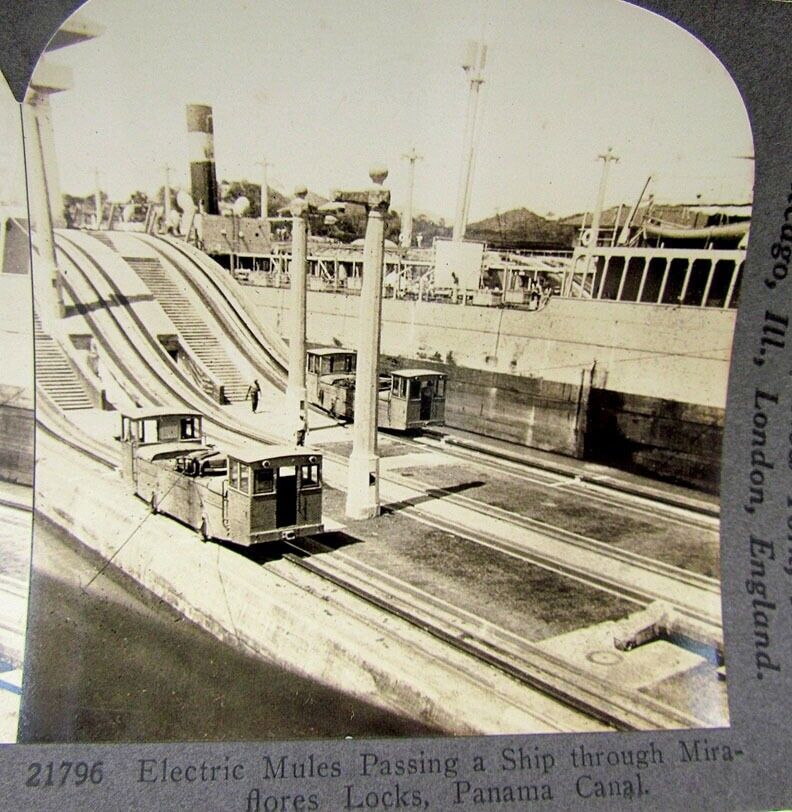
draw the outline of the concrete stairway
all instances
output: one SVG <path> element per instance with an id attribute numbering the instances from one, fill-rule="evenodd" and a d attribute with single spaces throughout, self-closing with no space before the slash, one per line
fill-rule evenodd
<path id="1" fill-rule="evenodd" d="M 250 383 L 244 381 L 239 371 L 229 358 L 224 348 L 216 337 L 206 326 L 189 301 L 156 258 L 136 258 L 126 257 L 125 261 L 132 267 L 147 286 L 171 320 L 188 346 L 223 385 L 226 398 L 231 402 L 244 400 Z"/>
<path id="2" fill-rule="evenodd" d="M 35 352 L 35 367 L 36 385 L 42 387 L 59 408 L 67 411 L 93 408 L 93 405 L 82 383 L 70 365 L 62 349 L 49 335 L 44 332 L 37 315 L 34 320 Z"/>
<path id="3" fill-rule="evenodd" d="M 106 246 L 116 251 L 115 246 L 111 239 L 106 232 L 96 231 L 90 231 L 90 235 Z"/>

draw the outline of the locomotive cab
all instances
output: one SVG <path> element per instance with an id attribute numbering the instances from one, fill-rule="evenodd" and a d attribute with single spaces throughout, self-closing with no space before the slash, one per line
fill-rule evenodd
<path id="1" fill-rule="evenodd" d="M 335 378 L 347 377 L 353 381 L 356 369 L 356 351 L 352 350 L 336 348 L 317 348 L 307 351 L 306 386 L 306 395 L 309 403 L 320 406 L 328 411 L 334 410 L 339 414 L 344 415 L 344 408 L 334 408 L 326 396 L 333 384 L 322 386 L 322 379 L 331 376 Z"/>
<path id="2" fill-rule="evenodd" d="M 134 413 L 122 414 L 121 424 L 120 441 L 136 445 L 171 442 L 200 443 L 202 438 L 202 415 L 196 412 L 175 412 L 166 408 L 138 409 Z"/>
<path id="3" fill-rule="evenodd" d="M 445 405 L 446 375 L 427 369 L 405 369 L 391 372 L 391 386 L 388 398 L 379 400 L 379 425 L 383 428 L 406 430 L 432 425 L 440 425 L 444 424 Z"/>
<path id="4" fill-rule="evenodd" d="M 135 460 L 143 447 L 151 446 L 146 452 L 146 456 L 156 455 L 158 459 L 177 457 L 201 448 L 203 440 L 202 414 L 190 411 L 176 411 L 163 407 L 158 408 L 140 409 L 127 413 L 122 413 L 120 434 L 116 438 L 122 443 L 122 476 L 137 485 L 138 471 Z M 152 446 L 162 446 L 156 449 Z"/>
<path id="5" fill-rule="evenodd" d="M 321 455 L 298 447 L 282 446 L 255 446 L 228 454 L 227 522 L 230 537 L 237 544 L 248 545 L 322 532 L 321 511 L 322 500 Z"/>
<path id="6" fill-rule="evenodd" d="M 152 512 L 167 515 L 195 529 L 203 540 L 216 539 L 245 546 L 322 532 L 322 487 L 321 454 L 301 447 L 252 444 L 228 453 L 202 442 L 202 416 L 196 412 L 149 409 L 122 414 L 119 439 L 123 449 L 122 472 L 136 494 L 149 504 Z"/>
<path id="7" fill-rule="evenodd" d="M 308 403 L 318 406 L 334 416 L 349 418 L 353 416 L 354 402 L 354 387 L 356 367 L 356 351 L 336 348 L 317 348 L 307 351 L 306 386 L 306 395 Z"/>

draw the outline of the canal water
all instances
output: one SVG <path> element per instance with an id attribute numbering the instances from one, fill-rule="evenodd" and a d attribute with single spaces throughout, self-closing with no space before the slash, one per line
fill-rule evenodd
<path id="1" fill-rule="evenodd" d="M 443 732 L 384 710 L 266 662 L 233 650 L 109 567 L 91 582 L 103 563 L 60 530 L 37 520 L 19 737 L 20 742 L 125 742 L 204 740 L 259 740 L 293 738 L 438 735 Z"/>

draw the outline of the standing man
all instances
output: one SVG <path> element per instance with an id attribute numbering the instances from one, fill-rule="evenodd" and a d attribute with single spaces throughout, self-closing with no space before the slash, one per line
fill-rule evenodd
<path id="1" fill-rule="evenodd" d="M 260 385 L 257 379 L 255 379 L 252 385 L 248 389 L 246 397 L 251 400 L 252 413 L 256 413 L 257 411 L 261 393 Z"/>

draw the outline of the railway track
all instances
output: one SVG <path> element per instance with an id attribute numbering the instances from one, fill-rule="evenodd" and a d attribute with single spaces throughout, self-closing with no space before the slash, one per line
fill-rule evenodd
<path id="1" fill-rule="evenodd" d="M 719 592 L 717 579 L 668 564 L 654 557 L 623 550 L 616 551 L 611 545 L 592 536 L 579 532 L 571 532 L 558 525 L 522 514 L 510 509 L 490 504 L 485 501 L 454 493 L 450 488 L 423 483 L 426 488 L 442 497 L 485 515 L 502 518 L 517 526 L 546 533 L 549 537 L 600 550 L 605 555 L 616 561 L 632 562 L 658 571 L 708 591 Z M 636 504 L 626 500 L 604 498 L 597 495 L 592 497 L 587 490 L 581 497 L 619 510 L 639 518 L 658 518 L 685 528 L 704 531 L 713 535 L 712 541 L 717 542 L 718 521 L 694 516 L 682 516 L 677 512 L 670 514 L 664 510 L 655 510 L 652 505 Z M 551 493 L 559 486 L 558 478 L 539 480 L 517 471 L 514 477 L 519 481 L 526 481 Z M 494 462 L 485 463 L 487 468 L 500 475 L 512 475 L 510 466 L 503 467 Z M 410 438 L 399 438 L 399 442 L 425 450 L 424 442 Z M 397 469 L 395 473 L 381 475 L 382 479 L 403 484 Z M 479 462 L 478 456 L 469 457 L 463 454 L 450 454 L 452 457 Z M 437 448 L 438 453 L 447 454 L 444 448 Z M 415 478 L 420 481 L 420 474 Z"/>
<path id="2" fill-rule="evenodd" d="M 415 487 L 387 474 L 381 479 L 385 498 L 414 519 L 512 556 L 643 606 L 661 597 L 686 615 L 719 631 L 719 591 L 717 583 L 641 556 L 611 549 L 602 543 L 504 510 L 499 512 L 472 499 L 435 488 Z M 580 701 L 582 676 L 573 670 L 558 676 L 559 663 L 529 643 L 457 608 L 452 611 L 402 580 L 381 572 L 375 573 L 348 559 L 337 565 L 329 560 L 341 558 L 337 550 L 332 556 L 316 556 L 300 564 L 354 592 L 403 618 L 566 703 L 582 702 L 593 716 L 604 723 L 630 728 L 700 725 L 701 721 L 653 702 L 634 708 L 627 694 L 614 705 L 606 699 L 613 686 L 586 689 L 592 694 Z M 140 374 L 127 364 L 129 355 L 137 353 L 136 367 L 145 369 L 146 397 L 155 403 L 169 402 L 203 410 L 218 442 L 277 441 L 275 436 L 239 423 L 156 353 L 146 354 L 129 335 L 138 332 L 141 347 L 157 345 L 111 278 L 102 276 L 116 307 L 105 324 L 92 323 L 105 345 L 118 359 L 118 372 L 140 387 Z M 327 478 L 344 487 L 346 461 L 341 455 L 325 453 Z M 42 425 L 56 438 L 71 433 L 56 419 L 57 409 L 42 413 Z M 81 267 L 88 255 L 80 246 L 62 245 L 74 267 Z M 106 465 L 115 465 L 114 455 L 109 446 L 84 449 Z M 662 583 L 683 586 L 691 597 L 681 600 Z M 104 298 L 90 280 L 91 271 L 80 270 L 97 299 Z M 647 586 L 646 578 L 635 578 L 640 573 L 655 581 L 662 570 L 661 587 Z M 438 505 L 457 511 L 457 520 L 436 510 Z M 458 520 L 459 511 L 478 517 L 475 523 Z M 490 528 L 495 523 L 510 532 L 485 532 L 481 523 Z M 111 340 L 101 332 L 112 327 L 118 337 Z M 72 288 L 71 295 L 79 302 L 79 292 Z M 96 262 L 93 269 L 103 273 Z"/>
<path id="3" fill-rule="evenodd" d="M 460 651 L 495 668 L 529 687 L 610 728 L 625 730 L 661 729 L 706 726 L 706 721 L 637 692 L 622 689 L 611 682 L 597 678 L 544 651 L 538 646 L 470 612 L 451 604 L 404 580 L 383 572 L 323 543 L 320 537 L 288 543 L 296 552 L 284 557 L 293 565 L 317 575 L 353 595 L 411 624 Z M 79 442 L 71 441 L 65 443 L 50 429 L 50 437 L 94 462 L 99 461 L 107 468 L 113 465 L 109 454 L 102 459 L 96 448 L 81 448 Z M 533 711 L 550 729 L 567 730 L 554 717 Z M 279 568 L 276 573 L 288 579 L 288 574 Z"/>
<path id="4" fill-rule="evenodd" d="M 428 484 L 425 486 L 440 495 L 483 515 L 501 518 L 517 526 L 547 534 L 551 538 L 568 542 L 575 545 L 599 550 L 602 554 L 616 561 L 627 561 L 661 572 L 696 587 L 719 594 L 718 580 L 662 562 L 653 557 L 635 553 L 628 550 L 616 550 L 605 542 L 583 533 L 570 531 L 560 526 L 456 493 L 448 489 Z M 606 503 L 615 506 L 622 510 L 630 511 L 640 517 L 649 516 L 658 516 L 655 512 L 614 500 Z M 717 528 L 708 523 L 689 522 L 675 515 L 671 520 L 687 528 L 705 529 L 710 532 L 717 532 Z M 499 473 L 504 473 L 496 464 L 490 464 L 491 468 Z M 397 476 L 385 476 L 386 480 L 400 481 Z M 538 484 L 541 488 L 546 483 L 533 481 L 532 484 Z M 545 486 L 549 489 L 553 489 L 557 482 Z M 660 514 L 665 521 L 667 516 Z M 419 448 L 424 444 L 418 443 Z"/>
<path id="5" fill-rule="evenodd" d="M 467 462 L 472 461 L 499 474 L 508 474 L 532 484 L 554 489 L 560 487 L 575 491 L 585 498 L 642 516 L 649 515 L 688 527 L 694 527 L 710 531 L 718 529 L 719 523 L 717 511 L 695 502 L 684 505 L 661 502 L 629 491 L 625 492 L 620 486 L 605 480 L 584 479 L 572 472 L 551 471 L 527 461 L 504 460 L 495 449 L 485 451 L 447 443 L 444 439 L 434 436 L 423 436 L 419 438 L 405 437 L 403 441 L 420 449 L 428 448 Z"/>
<path id="6" fill-rule="evenodd" d="M 719 589 L 716 582 L 622 550 L 615 550 L 595 541 L 515 515 L 494 515 L 493 509 L 456 494 L 406 484 L 396 476 L 382 475 L 381 482 L 389 492 L 384 497 L 391 502 L 406 504 L 410 515 L 432 525 L 509 553 L 590 584 L 647 604 L 661 597 L 694 619 L 716 626 L 720 625 Z M 181 389 L 165 379 L 158 367 L 133 343 L 133 349 L 150 375 L 158 381 L 157 392 L 148 394 L 155 404 L 169 401 L 190 408 L 198 408 L 205 413 L 218 441 L 234 444 L 247 440 L 277 442 L 279 438 L 230 420 L 228 415 L 187 378 L 181 377 Z M 326 476 L 343 489 L 345 481 L 346 460 L 340 455 L 325 452 Z M 472 524 L 480 527 L 471 532 L 471 524 L 440 515 L 434 502 L 463 509 L 479 519 Z M 166 363 L 164 351 L 149 334 L 129 303 L 123 306 L 134 322 L 134 328 L 143 335 L 142 344 L 154 348 Z M 123 302 L 123 293 L 82 247 L 74 245 L 102 276 L 114 301 Z M 564 542 L 567 546 L 560 552 L 547 551 L 548 544 L 537 544 L 537 534 L 552 535 L 553 540 Z M 482 518 L 488 526 L 494 518 L 502 531 L 501 538 L 480 528 Z M 514 530 L 525 530 L 531 537 L 527 546 L 514 541 Z M 663 578 L 659 587 L 636 585 L 658 575 Z M 694 593 L 684 601 L 675 597 L 679 585 Z M 119 322 L 117 315 L 111 313 L 120 332 L 127 338 L 130 329 Z M 98 298 L 100 294 L 83 270 L 84 277 Z M 79 258 L 72 252 L 68 258 L 79 267 Z M 172 364 L 170 370 L 178 380 L 180 371 Z M 568 554 L 570 550 L 578 562 L 570 563 Z M 131 379 L 139 384 L 139 377 L 129 372 Z M 426 495 L 432 493 L 443 498 L 433 500 Z M 503 536 L 512 536 L 512 541 L 504 542 Z"/>
<path id="7" fill-rule="evenodd" d="M 511 516 L 501 514 L 497 519 L 509 535 L 515 528 L 534 533 L 552 533 L 554 539 L 572 543 L 585 560 L 575 567 L 534 547 L 533 551 L 511 544 L 512 554 L 531 555 L 533 562 L 578 578 L 600 588 L 609 588 L 617 593 L 628 594 L 646 603 L 675 593 L 674 583 L 699 591 L 704 601 L 694 598 L 682 602 L 670 597 L 670 602 L 696 619 L 719 625 L 719 599 L 719 591 L 715 582 L 622 550 L 615 550 L 592 540 L 515 515 Z M 382 475 L 381 482 L 394 492 L 385 495 L 390 501 L 408 503 L 411 515 L 447 530 L 490 545 L 494 543 L 493 534 L 472 533 L 469 525 L 438 516 L 427 501 L 427 492 L 442 496 L 443 504 L 458 506 L 487 519 L 493 516 L 493 509 L 455 494 L 451 495 L 438 489 L 409 486 L 396 476 Z M 154 397 L 155 404 L 167 400 L 204 411 L 220 442 L 235 443 L 246 440 L 277 442 L 277 436 L 231 422 L 227 414 L 186 378 L 182 378 L 184 396 L 174 385 L 164 380 L 158 368 L 134 345 L 134 349 L 149 372 L 160 382 L 159 389 L 165 391 L 165 396 Z M 651 575 L 653 571 L 663 575 L 666 584 L 659 589 L 629 589 L 635 575 Z M 325 460 L 338 466 L 332 481 L 344 489 L 346 461 L 341 455 L 325 452 Z M 605 570 L 612 570 L 612 575 L 602 578 L 593 574 L 604 567 L 592 566 L 591 550 L 581 549 L 581 545 L 598 548 L 594 557 L 608 562 Z M 117 301 L 123 301 L 123 294 L 96 262 L 91 262 L 110 287 L 110 294 Z M 164 352 L 153 337 L 147 336 L 149 346 L 155 348 L 164 359 Z M 145 326 L 135 318 L 135 328 L 145 334 Z M 703 612 L 697 608 L 702 603 L 710 603 L 711 609 Z M 126 309 L 135 317 L 132 305 L 126 305 Z M 128 336 L 123 326 L 118 324 L 121 334 Z M 631 574 L 621 572 L 626 567 L 631 568 Z M 69 256 L 74 263 L 78 257 Z"/>
<path id="8" fill-rule="evenodd" d="M 521 637 L 409 583 L 352 558 L 341 551 L 331 549 L 315 538 L 288 543 L 296 552 L 287 557 L 296 565 L 312 572 L 386 611 L 412 623 L 447 643 L 501 670 L 525 684 L 578 710 L 610 727 L 621 730 L 645 730 L 707 726 L 705 721 L 638 692 L 625 690 L 615 683 L 598 678 L 545 651 Z M 332 556 L 320 557 L 315 554 L 332 552 Z"/>
<path id="9" fill-rule="evenodd" d="M 198 592 L 228 595 L 230 589 L 249 589 L 255 578 L 255 567 L 229 564 L 229 558 L 243 560 L 243 555 L 225 545 L 204 545 L 190 529 L 168 519 L 148 513 L 141 502 L 128 495 L 119 499 L 115 489 L 109 489 L 115 478 L 103 477 L 104 488 L 96 488 L 86 497 L 85 510 L 96 519 L 103 518 L 99 534 L 89 534 L 88 546 L 99 550 L 108 564 L 115 564 L 132 574 L 143 559 L 146 563 L 139 571 L 140 582 L 161 598 L 174 594 L 184 613 L 220 637 L 250 653 L 264 655 L 274 645 L 292 646 L 296 637 L 305 643 L 314 639 L 315 632 L 305 626 L 309 616 L 321 624 L 331 615 L 339 619 L 341 631 L 335 634 L 340 653 L 327 655 L 331 661 L 338 655 L 338 665 L 345 675 L 369 662 L 363 669 L 365 690 L 371 691 L 371 679 L 382 689 L 387 707 L 401 707 L 423 720 L 434 702 L 442 717 L 453 718 L 437 696 L 453 695 L 454 689 L 436 681 L 439 672 L 456 685 L 474 685 L 479 698 L 486 701 L 488 721 L 503 719 L 508 724 L 515 717 L 528 720 L 528 729 L 537 732 L 595 731 L 611 728 L 583 712 L 518 681 L 460 647 L 437 643 L 437 635 L 427 635 L 421 622 L 410 621 L 359 599 L 358 595 L 280 555 L 267 560 L 266 592 L 277 596 L 274 606 L 280 606 L 284 593 L 301 593 L 313 608 L 293 621 L 300 625 L 300 631 L 276 623 L 261 652 L 250 632 L 240 633 L 238 618 L 250 613 L 248 603 L 238 603 L 233 614 L 226 598 L 213 606 L 182 587 L 172 568 L 182 573 L 185 566 L 206 568 L 198 578 L 209 579 Z M 73 474 L 66 491 L 74 494 L 74 476 L 89 477 L 98 470 L 92 453 L 84 454 L 73 444 L 66 445 L 49 433 L 41 446 L 46 474 L 42 475 L 43 494 L 37 509 L 55 524 L 70 530 L 68 502 L 65 512 L 58 499 L 63 492 L 59 483 L 59 471 L 66 467 Z M 368 672 L 384 675 L 396 665 L 400 670 L 414 656 L 432 667 L 436 678 L 427 685 L 425 699 L 419 671 L 414 683 L 409 671 L 388 675 L 400 684 L 390 691 Z M 168 539 L 179 548 L 178 557 L 170 556 L 171 569 L 157 567 L 157 552 L 165 526 Z M 361 626 L 367 627 L 362 636 L 384 648 L 390 664 L 381 668 L 378 654 L 372 654 L 367 647 L 356 652 Z M 317 673 L 287 654 L 288 665 L 325 682 L 328 670 Z M 466 711 L 460 733 L 477 732 L 475 717 Z M 129 542 L 135 542 L 126 558 L 133 566 L 126 570 L 123 552 Z M 119 510 L 127 498 L 136 504 Z M 358 629 L 349 640 L 344 635 L 351 629 Z M 290 587 L 283 590 L 272 577 Z M 420 697 L 420 707 L 410 704 Z M 259 628 L 254 618 L 250 628 Z"/>
<path id="10" fill-rule="evenodd" d="M 685 615 L 716 630 L 720 629 L 720 590 L 718 582 L 623 550 L 616 550 L 607 545 L 552 526 L 532 527 L 533 520 L 515 521 L 513 516 L 500 517 L 497 510 L 455 494 L 444 495 L 434 488 L 434 498 L 421 502 L 427 495 L 426 491 L 411 487 L 405 494 L 402 485 L 389 477 L 381 477 L 381 482 L 398 487 L 403 496 L 397 503 L 404 513 L 421 522 L 527 562 L 540 566 L 586 584 L 646 606 L 656 600 L 663 600 Z M 394 510 L 393 506 L 386 505 L 383 510 Z"/>
<path id="11" fill-rule="evenodd" d="M 207 265 L 206 257 L 189 245 L 170 239 L 135 236 L 137 240 L 154 250 L 193 290 L 204 302 L 218 322 L 226 327 L 226 334 L 240 352 L 244 354 L 260 375 L 273 381 L 281 390 L 285 389 L 287 373 L 287 348 L 282 339 L 271 331 L 265 331 L 237 299 L 229 289 L 227 281 L 218 278 Z M 189 263 L 189 270 L 175 261 L 176 256 Z M 259 354 L 267 360 L 264 365 L 259 362 Z"/>
<path id="12" fill-rule="evenodd" d="M 310 558 L 295 558 L 293 563 L 326 579 L 346 590 L 432 634 L 439 639 L 491 665 L 532 687 L 607 725 L 623 729 L 644 729 L 697 726 L 707 724 L 701 720 L 651 699 L 620 690 L 611 683 L 597 680 L 542 651 L 539 647 L 460 608 L 449 604 L 400 579 L 360 562 L 335 549 L 332 556 L 315 556 L 316 552 L 332 552 L 320 539 L 311 539 L 310 544 L 299 549 L 297 553 Z M 110 468 L 114 463 L 108 446 L 103 456 L 96 446 L 84 449 L 72 439 L 68 446 Z M 49 433 L 60 441 L 59 432 L 50 428 Z M 512 550 L 509 554 L 521 556 L 520 552 Z M 613 594 L 625 597 L 624 590 Z M 576 577 L 561 570 L 566 577 Z"/>

